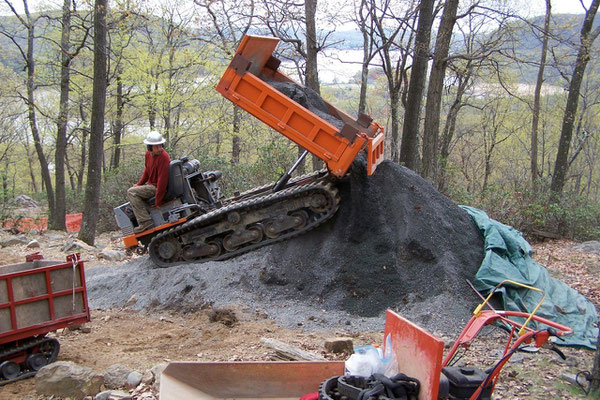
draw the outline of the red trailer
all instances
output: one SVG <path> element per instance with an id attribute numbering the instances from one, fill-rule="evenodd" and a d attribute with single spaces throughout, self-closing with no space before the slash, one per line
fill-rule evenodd
<path id="1" fill-rule="evenodd" d="M 26 257 L 26 262 L 12 265 L 0 266 L 0 386 L 32 376 L 41 368 L 57 359 L 60 346 L 55 338 L 46 337 L 47 333 L 63 328 L 84 323 L 90 320 L 90 313 L 88 305 L 83 263 L 78 254 L 69 255 L 66 262 L 45 260 L 37 253 Z"/>

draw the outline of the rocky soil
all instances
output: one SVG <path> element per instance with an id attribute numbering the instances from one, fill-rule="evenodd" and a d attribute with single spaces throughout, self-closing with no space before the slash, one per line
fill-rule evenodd
<path id="1" fill-rule="evenodd" d="M 283 327 L 262 313 L 252 312 L 247 307 L 232 305 L 226 308 L 236 316 L 234 324 L 214 317 L 213 308 L 186 312 L 176 312 L 168 310 L 145 312 L 134 311 L 130 306 L 117 307 L 105 310 L 92 309 L 92 320 L 84 330 L 67 330 L 56 333 L 61 345 L 60 361 L 71 361 L 101 373 L 113 364 L 119 363 L 142 372 L 162 363 L 174 360 L 203 361 L 244 361 L 272 359 L 274 353 L 259 340 L 264 337 L 274 338 L 333 360 L 344 359 L 348 356 L 326 352 L 324 342 L 331 337 L 350 336 L 355 345 L 383 342 L 382 325 L 371 331 L 354 328 L 333 329 L 328 331 L 312 331 L 301 325 L 292 329 Z M 563 363 L 553 352 L 541 349 L 537 354 L 519 353 L 517 359 L 504 368 L 494 394 L 494 399 L 566 399 L 585 398 L 584 392 L 559 377 L 564 374 L 572 374 L 592 368 L 593 352 L 579 349 L 562 348 L 569 360 Z M 589 292 L 588 297 L 599 305 L 600 255 L 573 249 L 575 243 L 563 241 L 552 241 L 533 245 L 536 261 L 547 266 L 554 276 Z M 502 331 L 492 331 L 474 343 L 465 360 L 478 367 L 491 365 L 497 358 L 497 352 L 503 347 L 506 336 Z M 47 400 L 51 397 L 38 395 L 35 390 L 35 379 L 30 379 L 0 388 L 0 400 L 26 399 Z M 38 239 L 41 245 L 40 251 L 49 259 L 64 259 L 66 254 L 59 250 L 68 239 L 48 239 L 46 235 L 26 235 L 31 239 Z M 118 263 L 109 263 L 98 256 L 98 249 L 81 249 L 88 271 L 119 268 Z M 21 262 L 24 255 L 31 253 L 24 244 L 0 249 L 1 263 Z M 111 242 L 111 235 L 102 235 L 97 242 L 101 246 L 118 246 L 117 240 Z M 159 394 L 151 388 L 144 394 L 135 395 L 133 399 L 153 399 Z M 440 334 L 448 345 L 457 335 Z M 145 257 L 132 256 L 128 262 L 144 262 Z M 0 233 L 0 238 L 8 238 L 8 233 Z M 12 255 L 12 261 L 4 261 Z"/>

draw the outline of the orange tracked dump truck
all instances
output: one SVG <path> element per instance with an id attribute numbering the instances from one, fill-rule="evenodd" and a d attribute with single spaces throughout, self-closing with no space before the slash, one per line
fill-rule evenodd
<path id="1" fill-rule="evenodd" d="M 360 151 L 367 151 L 367 174 L 372 174 L 383 159 L 384 133 L 383 128 L 366 115 L 353 118 L 279 71 L 280 62 L 272 55 L 280 39 L 269 37 L 245 35 L 215 90 L 235 104 L 302 147 L 306 150 L 277 183 L 254 189 L 223 200 L 218 183 L 221 171 L 202 171 L 199 162 L 186 157 L 171 162 L 165 204 L 159 209 L 150 208 L 154 199 L 149 199 L 148 206 L 155 227 L 134 235 L 133 228 L 138 225 L 128 202 L 114 209 L 117 222 L 124 235 L 125 247 L 142 254 L 147 251 L 156 266 L 167 267 L 183 263 L 225 259 L 306 232 L 332 217 L 336 211 L 340 200 L 335 182 L 345 175 Z M 309 151 L 323 161 L 327 169 L 299 177 L 291 178 L 293 172 Z"/>

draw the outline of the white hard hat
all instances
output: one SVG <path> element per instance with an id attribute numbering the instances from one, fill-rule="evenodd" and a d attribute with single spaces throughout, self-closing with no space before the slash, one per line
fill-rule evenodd
<path id="1" fill-rule="evenodd" d="M 166 140 L 163 137 L 158 131 L 154 130 L 153 130 L 148 133 L 148 134 L 146 138 L 143 142 L 144 144 L 149 145 L 159 145 L 165 143 Z"/>

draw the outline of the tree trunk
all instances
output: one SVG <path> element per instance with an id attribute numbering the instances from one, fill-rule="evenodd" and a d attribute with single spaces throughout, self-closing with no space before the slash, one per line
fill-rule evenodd
<path id="1" fill-rule="evenodd" d="M 85 171 L 87 163 L 87 140 L 88 132 L 87 128 L 82 130 L 81 153 L 81 164 L 79 168 L 77 184 L 77 193 L 81 193 L 83 186 L 83 178 L 85 174 Z"/>
<path id="2" fill-rule="evenodd" d="M 55 199 L 53 189 L 52 181 L 47 160 L 44 153 L 37 125 L 36 117 L 35 98 L 35 71 L 34 48 L 34 25 L 30 17 L 27 5 L 27 1 L 25 0 L 24 4 L 28 22 L 27 29 L 28 33 L 27 44 L 26 64 L 27 74 L 27 97 L 28 119 L 40 165 L 43 185 L 45 186 L 47 195 L 49 211 L 49 220 L 53 221 L 55 214 Z"/>
<path id="3" fill-rule="evenodd" d="M 81 143 L 81 162 L 79 168 L 77 186 L 77 192 L 81 193 L 83 186 L 83 178 L 85 173 L 85 169 L 87 162 L 87 141 L 88 131 L 85 127 L 80 131 L 82 132 Z M 79 110 L 80 118 L 84 126 L 87 119 L 87 115 L 85 111 L 82 102 L 79 105 Z"/>
<path id="4" fill-rule="evenodd" d="M 544 25 L 543 38 L 540 61 L 534 94 L 534 101 L 532 113 L 531 153 L 531 169 L 532 189 L 535 193 L 537 187 L 536 183 L 539 176 L 538 169 L 538 134 L 539 122 L 540 106 L 541 90 L 544 79 L 544 72 L 546 60 L 549 37 L 549 29 L 551 13 L 551 0 L 546 0 L 546 11 Z"/>
<path id="5" fill-rule="evenodd" d="M 396 162 L 400 162 L 399 141 L 399 128 L 400 122 L 399 120 L 400 94 L 397 90 L 393 90 L 389 92 L 390 98 L 390 117 L 391 127 L 390 125 L 391 133 L 391 157 L 392 161 Z"/>
<path id="6" fill-rule="evenodd" d="M 237 106 L 233 106 L 233 126 L 232 149 L 232 156 L 231 160 L 232 164 L 239 164 L 240 160 L 241 146 L 241 142 L 239 134 L 240 130 L 240 115 L 239 110 Z"/>
<path id="7" fill-rule="evenodd" d="M 157 84 L 150 83 L 148 86 L 148 120 L 151 131 L 155 129 L 156 117 L 157 111 L 156 113 L 156 108 L 155 103 L 154 94 L 157 90 Z"/>
<path id="8" fill-rule="evenodd" d="M 447 0 L 444 9 L 437 35 L 432 67 L 430 75 L 425 111 L 421 175 L 428 180 L 433 183 L 437 175 L 439 130 L 442 96 L 446 68 L 453 28 L 455 24 L 458 5 L 458 0 Z"/>
<path id="9" fill-rule="evenodd" d="M 34 171 L 32 157 L 33 159 L 30 149 L 29 137 L 27 133 L 25 133 L 25 141 L 26 139 L 25 147 L 27 158 L 28 165 L 31 179 L 32 186 L 34 193 L 38 193 L 38 190 L 35 173 Z"/>
<path id="10" fill-rule="evenodd" d="M 124 106 L 123 95 L 123 86 L 120 72 L 118 72 L 116 78 L 117 91 L 116 102 L 116 115 L 114 124 L 113 135 L 113 139 L 114 147 L 113 156 L 111 160 L 111 169 L 115 169 L 119 167 L 120 159 L 121 141 L 123 126 L 123 110 Z"/>
<path id="11" fill-rule="evenodd" d="M 4 169 L 4 170 L 1 175 L 2 179 L 2 193 L 1 191 L 2 204 L 6 204 L 8 201 L 8 177 L 7 173 L 8 169 L 8 165 L 6 163 Z"/>
<path id="12" fill-rule="evenodd" d="M 85 204 L 79 239 L 90 245 L 94 245 L 96 226 L 99 214 L 99 201 L 101 185 L 104 123 L 107 81 L 107 59 L 106 44 L 107 28 L 106 24 L 107 0 L 96 0 L 94 11 L 94 70 L 92 101 L 91 127 L 88 170 L 85 197 Z"/>
<path id="13" fill-rule="evenodd" d="M 400 152 L 400 161 L 408 168 L 415 170 L 417 166 L 418 156 L 418 134 L 422 96 L 425 84 L 429 55 L 429 46 L 433 17 L 433 10 L 434 0 L 421 0 L 419 8 L 419 17 L 415 42 L 414 55 L 408 92 L 407 105 L 405 112 L 404 122 Z"/>
<path id="14" fill-rule="evenodd" d="M 61 46 L 61 66 L 60 95 L 59 112 L 57 124 L 57 134 L 55 156 L 55 181 L 56 207 L 54 217 L 49 223 L 51 229 L 66 231 L 65 217 L 66 213 L 65 184 L 65 161 L 67 126 L 69 116 L 68 112 L 69 102 L 70 78 L 70 64 L 71 60 L 70 51 L 70 23 L 71 17 L 70 4 L 70 0 L 64 0 L 63 4 Z"/>
<path id="15" fill-rule="evenodd" d="M 591 31 L 596 13 L 600 4 L 600 0 L 594 0 L 586 13 L 584 21 L 582 26 L 580 38 L 581 42 L 570 83 L 568 95 L 564 113 L 562 126 L 551 185 L 551 189 L 556 199 L 562 195 L 568 166 L 568 156 L 573 130 L 574 119 L 577 112 L 581 84 L 589 59 L 590 49 L 594 41 L 600 32 L 600 27 L 591 33 Z"/>
<path id="16" fill-rule="evenodd" d="M 65 152 L 65 160 L 66 170 L 69 176 L 69 180 L 71 188 L 71 189 L 74 193 L 77 189 L 76 180 L 75 181 L 76 176 L 76 172 L 74 168 L 70 164 L 68 152 Z"/>
<path id="17" fill-rule="evenodd" d="M 450 152 L 450 147 L 456 128 L 456 122 L 459 111 L 462 106 L 462 97 L 467 86 L 468 78 L 467 78 L 459 82 L 455 99 L 447 115 L 442 137 L 440 148 L 440 164 L 439 173 L 437 179 L 437 187 L 439 191 L 444 192 L 447 187 L 446 176 L 446 168 L 448 159 Z"/>
<path id="18" fill-rule="evenodd" d="M 363 61 L 361 70 L 360 89 L 358 112 L 359 115 L 366 112 L 366 97 L 368 85 L 368 80 L 369 64 L 372 58 L 372 46 L 373 42 L 366 25 L 366 17 L 363 16 L 363 12 L 366 5 L 366 0 L 361 0 L 359 14 L 360 16 L 359 27 L 363 37 Z"/>
<path id="19" fill-rule="evenodd" d="M 306 0 L 304 4 L 305 8 L 306 30 L 306 57 L 305 80 L 305 85 L 313 90 L 320 95 L 320 85 L 318 75 L 318 48 L 316 26 L 316 22 L 317 0 Z M 312 154 L 312 162 L 313 170 L 319 170 L 322 166 L 322 161 L 316 156 Z"/>

